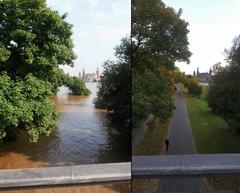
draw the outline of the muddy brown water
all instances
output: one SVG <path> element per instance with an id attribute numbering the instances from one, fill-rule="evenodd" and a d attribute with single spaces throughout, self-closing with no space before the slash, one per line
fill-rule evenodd
<path id="1" fill-rule="evenodd" d="M 57 128 L 53 131 L 49 137 L 41 136 L 38 143 L 30 143 L 25 133 L 21 133 L 19 139 L 15 141 L 8 142 L 4 144 L 3 150 L 0 154 L 0 169 L 23 168 L 69 165 L 86 164 L 100 163 L 121 162 L 130 161 L 130 152 L 126 145 L 125 139 L 116 129 L 108 127 L 107 112 L 102 109 L 96 109 L 94 106 L 93 101 L 96 96 L 97 87 L 97 83 L 87 83 L 87 87 L 91 90 L 92 94 L 89 96 L 74 96 L 68 95 L 68 89 L 63 87 L 59 91 L 57 96 L 53 97 L 53 101 L 57 104 L 58 111 L 61 112 L 61 116 L 57 124 Z M 56 192 L 54 191 L 48 191 L 44 190 L 43 192 Z M 97 188 L 100 193 L 102 191 L 98 188 Z M 100 188 L 104 186 L 96 186 Z"/>

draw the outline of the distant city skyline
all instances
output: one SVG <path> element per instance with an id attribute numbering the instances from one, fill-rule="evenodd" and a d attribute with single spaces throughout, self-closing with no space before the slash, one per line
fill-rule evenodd
<path id="1" fill-rule="evenodd" d="M 74 45 L 74 50 L 78 58 L 74 62 L 74 68 L 69 67 L 65 66 L 63 68 L 65 72 L 71 74 L 69 75 L 78 76 L 79 71 L 80 73 L 84 67 L 86 72 L 90 73 L 95 72 L 98 66 L 101 73 L 103 69 L 102 65 L 106 60 L 111 59 L 115 59 L 114 52 L 114 47 L 119 44 L 121 39 L 126 36 L 130 34 L 131 24 L 131 4 L 130 0 L 123 0 L 119 1 L 113 0 L 106 0 L 102 1 L 98 0 L 70 0 L 66 1 L 62 0 L 47 0 L 47 4 L 54 10 L 58 10 L 60 14 L 68 13 L 68 17 L 65 19 L 71 24 L 73 24 L 73 35 L 72 37 Z"/>
<path id="2" fill-rule="evenodd" d="M 99 67 L 97 65 L 97 69 L 96 67 L 95 71 L 85 71 L 85 67 L 84 69 L 83 67 L 81 71 L 79 71 L 78 76 L 79 77 L 81 77 L 87 74 L 91 74 L 94 73 L 99 75 L 102 73 L 99 71 Z"/>
<path id="3" fill-rule="evenodd" d="M 189 24 L 188 30 L 190 31 L 188 36 L 190 45 L 189 44 L 189 48 L 193 55 L 191 56 L 190 60 L 190 64 L 182 63 L 177 62 L 176 65 L 183 71 L 187 74 L 192 74 L 194 70 L 198 67 L 200 72 L 208 72 L 210 67 L 219 62 L 225 63 L 224 50 L 230 48 L 232 44 L 233 39 L 240 34 L 240 27 L 239 23 L 240 13 L 240 0 L 221 0 L 215 1 L 203 0 L 199 1 L 189 0 L 162 0 L 166 5 L 172 7 L 177 11 L 181 8 L 183 9 L 183 13 L 181 18 L 185 19 Z"/>

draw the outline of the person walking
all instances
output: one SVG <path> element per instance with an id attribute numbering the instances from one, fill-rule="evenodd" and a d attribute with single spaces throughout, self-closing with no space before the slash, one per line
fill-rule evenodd
<path id="1" fill-rule="evenodd" d="M 169 139 L 166 139 L 165 142 L 166 152 L 168 152 L 169 146 Z"/>

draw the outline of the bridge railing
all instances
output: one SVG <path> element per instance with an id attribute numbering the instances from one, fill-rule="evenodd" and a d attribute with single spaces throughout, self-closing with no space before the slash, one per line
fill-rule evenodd
<path id="1" fill-rule="evenodd" d="M 153 156 L 133 156 L 132 163 L 132 174 L 133 178 L 150 178 L 171 177 L 175 176 L 186 177 L 212 176 L 235 175 L 240 175 L 240 154 L 195 154 L 193 155 L 175 155 Z"/>
<path id="2" fill-rule="evenodd" d="M 151 156 L 133 156 L 132 161 L 132 179 L 145 178 L 145 179 L 152 178 L 159 178 L 182 177 L 186 178 L 187 177 L 192 178 L 196 177 L 217 176 L 240 176 L 240 154 L 196 154 L 192 155 L 173 155 Z M 240 186 L 237 191 L 238 192 L 240 193 Z M 236 191 L 229 191 L 229 193 L 236 192 Z"/>
<path id="3" fill-rule="evenodd" d="M 70 186 L 79 185 L 84 185 L 102 183 L 123 182 L 131 180 L 131 162 L 124 162 L 122 163 L 114 163 L 100 164 L 78 165 L 74 166 L 52 167 L 34 168 L 14 169 L 0 170 L 0 191 L 4 189 L 19 189 L 23 188 L 46 187 Z"/>

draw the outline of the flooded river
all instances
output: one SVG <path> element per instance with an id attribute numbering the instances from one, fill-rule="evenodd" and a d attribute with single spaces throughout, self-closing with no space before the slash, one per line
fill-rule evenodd
<path id="1" fill-rule="evenodd" d="M 96 95 L 97 87 L 97 83 L 87 83 L 87 87 L 91 90 L 92 94 L 89 96 L 74 96 L 68 95 L 68 90 L 65 88 L 61 88 L 57 95 L 53 99 L 56 104 L 61 115 L 56 128 L 49 137 L 42 136 L 37 144 L 32 143 L 31 144 L 27 138 L 26 134 L 22 133 L 17 141 L 7 142 L 4 146 L 4 150 L 1 154 L 0 159 L 0 169 L 11 168 L 36 167 L 49 166 L 71 165 L 84 164 L 118 162 L 129 161 L 130 159 L 130 154 L 128 148 L 125 147 L 125 138 L 113 128 L 109 128 L 105 110 L 98 109 L 94 108 L 93 100 Z"/>
<path id="2" fill-rule="evenodd" d="M 65 88 L 61 88 L 57 96 L 53 97 L 54 102 L 57 104 L 58 111 L 61 112 L 61 116 L 57 124 L 57 128 L 53 131 L 49 137 L 42 136 L 37 144 L 30 143 L 25 133 L 22 132 L 18 140 L 5 143 L 2 151 L 0 154 L 0 169 L 39 167 L 84 164 L 118 162 L 130 161 L 130 151 L 126 147 L 125 138 L 113 128 L 108 127 L 108 123 L 105 110 L 94 108 L 93 101 L 96 95 L 97 87 L 96 83 L 87 83 L 87 87 L 91 90 L 92 94 L 89 96 L 74 96 L 68 95 L 68 90 Z M 7 191 L 7 193 L 74 193 L 130 193 L 131 189 L 130 183 L 120 185 L 111 185 L 83 186 L 70 188 L 44 189 Z"/>

